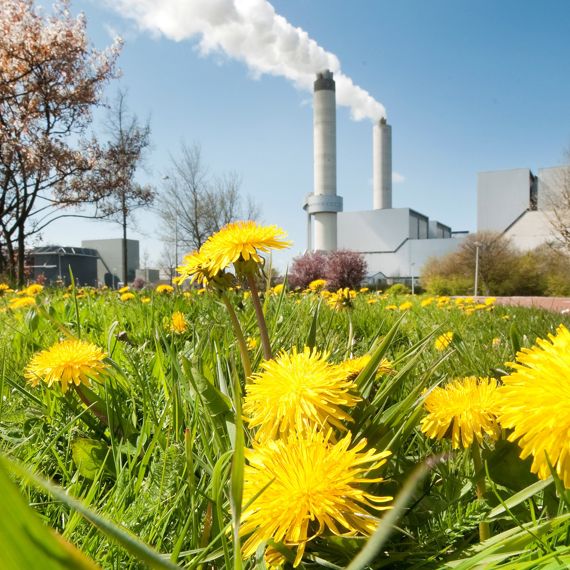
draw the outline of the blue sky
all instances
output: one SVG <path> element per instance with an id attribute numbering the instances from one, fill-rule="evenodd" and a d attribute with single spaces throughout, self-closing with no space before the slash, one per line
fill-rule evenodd
<path id="1" fill-rule="evenodd" d="M 394 185 L 394 207 L 411 207 L 458 230 L 476 230 L 476 180 L 478 171 L 523 167 L 536 168 L 560 164 L 570 143 L 570 1 L 464 0 L 354 0 L 273 0 L 274 10 L 340 60 L 343 72 L 385 106 L 393 132 L 393 168 L 404 180 Z M 281 225 L 295 243 L 289 253 L 277 257 L 280 267 L 306 247 L 306 219 L 301 207 L 304 195 L 312 191 L 312 123 L 311 94 L 282 77 L 255 74 L 245 64 L 219 52 L 202 55 L 198 48 L 199 37 L 177 41 L 139 29 L 134 20 L 96 0 L 75 0 L 71 10 L 86 12 L 89 36 L 98 48 L 110 44 L 111 33 L 119 33 L 126 41 L 119 62 L 123 77 L 107 90 L 111 97 L 118 86 L 129 89 L 128 106 L 141 117 L 151 116 L 152 146 L 143 178 L 158 186 L 169 165 L 169 154 L 177 154 L 181 141 L 201 144 L 203 158 L 212 173 L 239 172 L 243 181 L 243 191 L 260 203 L 263 222 Z M 348 108 L 337 108 L 337 141 L 338 193 L 343 196 L 345 211 L 372 208 L 371 121 L 352 121 Z M 44 241 L 77 246 L 82 239 L 120 236 L 120 227 L 110 224 L 71 221 L 52 227 L 45 234 Z M 137 214 L 136 227 L 129 235 L 141 240 L 141 248 L 156 266 L 161 249 L 157 217 L 152 212 Z M 207 0 L 221 4 L 229 0 Z"/>

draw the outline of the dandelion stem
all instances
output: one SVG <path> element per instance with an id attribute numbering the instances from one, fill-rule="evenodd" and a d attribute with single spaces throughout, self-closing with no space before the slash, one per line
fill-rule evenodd
<path id="1" fill-rule="evenodd" d="M 476 491 L 477 499 L 480 500 L 484 500 L 484 496 L 486 492 L 485 472 L 482 461 L 480 447 L 477 441 L 474 440 L 471 447 L 473 461 L 475 474 Z M 481 542 L 491 537 L 491 535 L 489 523 L 485 521 L 481 521 L 479 524 L 479 534 Z"/>
<path id="2" fill-rule="evenodd" d="M 251 296 L 259 327 L 264 356 L 265 360 L 270 360 L 272 357 L 272 352 L 267 327 L 259 297 L 257 286 L 254 275 L 248 272 L 247 277 L 247 282 L 251 292 Z"/>
<path id="3" fill-rule="evenodd" d="M 246 378 L 250 377 L 252 372 L 246 341 L 240 324 L 234 309 L 225 292 L 221 292 L 221 298 L 228 311 L 233 330 L 237 340 L 241 358 L 242 364 Z"/>

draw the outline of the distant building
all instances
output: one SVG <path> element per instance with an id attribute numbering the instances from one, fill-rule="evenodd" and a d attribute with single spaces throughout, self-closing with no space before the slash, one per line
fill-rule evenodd
<path id="1" fill-rule="evenodd" d="M 123 263 L 122 246 L 123 242 L 122 238 L 114 238 L 112 239 L 82 240 L 82 246 L 95 249 L 99 252 L 99 260 L 97 266 L 97 278 L 99 282 L 113 288 L 117 283 L 123 279 Z M 136 271 L 139 267 L 139 240 L 127 239 L 127 276 L 129 283 L 135 279 Z"/>
<path id="2" fill-rule="evenodd" d="M 47 284 L 53 285 L 60 282 L 68 286 L 71 282 L 70 272 L 72 273 L 76 284 L 83 286 L 98 286 L 97 272 L 98 252 L 94 249 L 82 247 L 67 247 L 56 245 L 48 245 L 33 249 L 30 254 L 31 263 L 30 268 L 34 280 L 45 278 Z"/>
<path id="3" fill-rule="evenodd" d="M 384 118 L 375 122 L 372 129 L 372 166 L 373 180 L 372 209 L 365 211 L 344 211 L 343 198 L 337 195 L 336 172 L 336 122 L 335 81 L 330 70 L 318 73 L 314 84 L 313 123 L 314 179 L 313 193 L 306 195 L 303 207 L 307 214 L 308 250 L 333 251 L 337 249 L 350 249 L 363 254 L 368 266 L 368 281 L 375 284 L 400 281 L 412 282 L 420 273 L 423 265 L 431 257 L 444 255 L 457 249 L 467 232 L 452 232 L 450 227 L 409 208 L 392 208 L 392 128 Z"/>
<path id="4" fill-rule="evenodd" d="M 136 270 L 136 278 L 142 278 L 145 282 L 145 284 L 154 284 L 160 281 L 160 269 L 143 268 Z"/>
<path id="5" fill-rule="evenodd" d="M 501 233 L 510 239 L 517 248 L 523 251 L 533 249 L 542 244 L 552 242 L 555 238 L 550 219 L 555 204 L 563 185 L 568 179 L 568 167 L 540 168 L 536 176 L 528 168 L 485 172 L 478 173 L 477 196 L 477 231 L 492 231 Z"/>

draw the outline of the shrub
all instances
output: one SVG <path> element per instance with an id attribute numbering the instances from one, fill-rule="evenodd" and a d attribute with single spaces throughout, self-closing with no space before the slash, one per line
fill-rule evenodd
<path id="1" fill-rule="evenodd" d="M 327 255 L 326 273 L 327 287 L 331 290 L 336 290 L 347 287 L 354 290 L 360 286 L 366 274 L 367 268 L 366 262 L 362 254 L 349 250 L 345 249 L 331 252 Z"/>
<path id="2" fill-rule="evenodd" d="M 411 291 L 409 287 L 402 283 L 397 283 L 392 285 L 386 289 L 385 294 L 392 296 L 409 294 Z"/>
<path id="3" fill-rule="evenodd" d="M 306 253 L 293 259 L 292 265 L 288 275 L 288 281 L 291 288 L 307 288 L 310 283 L 318 279 L 324 279 L 327 283 L 327 288 L 334 291 L 346 287 L 354 289 L 360 286 L 366 274 L 367 265 L 362 254 L 347 249 L 330 252 L 317 251 Z"/>
<path id="4" fill-rule="evenodd" d="M 327 257 L 325 253 L 321 251 L 307 252 L 301 256 L 295 257 L 288 275 L 288 280 L 289 284 L 292 289 L 299 287 L 304 289 L 313 281 L 317 279 L 325 279 L 327 261 Z"/>

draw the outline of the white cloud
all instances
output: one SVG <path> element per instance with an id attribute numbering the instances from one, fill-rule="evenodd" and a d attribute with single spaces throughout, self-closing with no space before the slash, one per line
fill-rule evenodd
<path id="1" fill-rule="evenodd" d="M 135 21 L 140 28 L 156 35 L 162 34 L 175 42 L 197 37 L 199 41 L 199 50 L 202 54 L 223 53 L 234 59 L 246 62 L 255 77 L 265 74 L 285 77 L 302 90 L 312 91 L 315 73 L 328 69 L 335 73 L 337 104 L 350 108 L 354 120 L 366 119 L 377 120 L 386 116 L 385 108 L 367 92 L 342 73 L 339 59 L 322 47 L 303 30 L 290 24 L 285 18 L 278 14 L 268 0 L 104 0 L 108 5 L 125 17 Z"/>
<path id="2" fill-rule="evenodd" d="M 399 184 L 404 182 L 405 181 L 405 177 L 401 174 L 395 171 L 393 171 L 392 176 L 392 183 L 395 184 Z"/>

